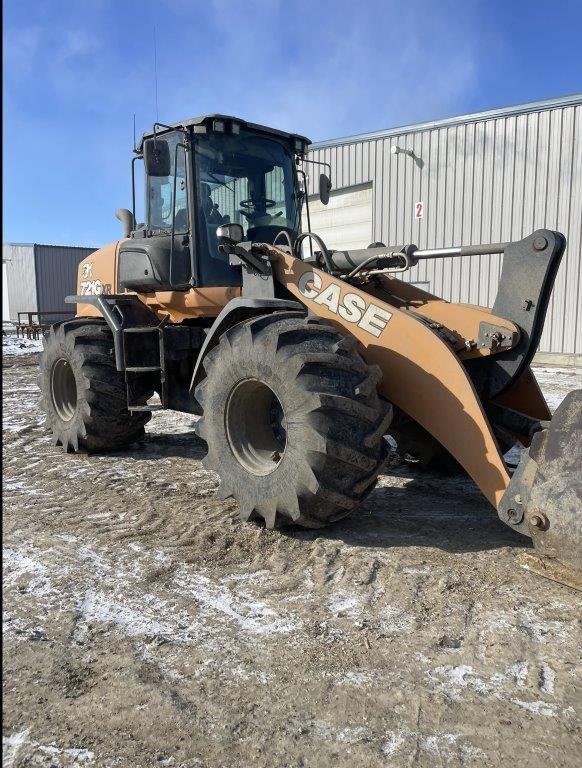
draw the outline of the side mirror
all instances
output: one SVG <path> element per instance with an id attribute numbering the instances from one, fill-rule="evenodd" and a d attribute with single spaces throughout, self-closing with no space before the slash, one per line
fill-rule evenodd
<path id="1" fill-rule="evenodd" d="M 323 205 L 327 205 L 329 201 L 330 193 L 332 187 L 331 180 L 325 174 L 321 174 L 319 181 L 319 194 L 320 200 Z"/>
<path id="2" fill-rule="evenodd" d="M 131 233 L 134 228 L 134 218 L 132 212 L 127 209 L 121 208 L 115 211 L 115 215 L 118 220 L 122 223 L 124 237 L 129 237 Z"/>
<path id="3" fill-rule="evenodd" d="M 169 176 L 171 172 L 171 164 L 169 144 L 166 140 L 159 138 L 153 139 L 147 139 L 144 143 L 143 150 L 145 171 L 149 176 L 160 177 Z"/>
<path id="4" fill-rule="evenodd" d="M 234 223 L 230 223 L 218 227 L 216 230 L 216 234 L 219 241 L 224 241 L 230 244 L 238 244 L 243 240 L 244 232 L 243 228 L 240 224 Z"/>

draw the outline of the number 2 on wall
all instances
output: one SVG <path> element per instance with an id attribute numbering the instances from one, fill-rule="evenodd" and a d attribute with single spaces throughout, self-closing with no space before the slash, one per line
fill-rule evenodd
<path id="1" fill-rule="evenodd" d="M 415 203 L 415 219 L 422 219 L 424 215 L 424 203 L 421 201 Z"/>

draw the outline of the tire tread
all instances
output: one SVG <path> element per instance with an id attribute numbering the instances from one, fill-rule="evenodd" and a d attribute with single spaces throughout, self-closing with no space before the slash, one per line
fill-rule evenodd
<path id="1" fill-rule="evenodd" d="M 208 406 L 213 383 L 220 380 L 224 362 L 245 345 L 245 354 L 255 362 L 259 371 L 271 354 L 270 363 L 287 370 L 307 400 L 311 394 L 316 405 L 305 416 L 306 429 L 312 430 L 318 449 L 311 448 L 309 439 L 305 440 L 305 458 L 308 470 L 315 479 L 315 486 L 307 488 L 298 476 L 294 493 L 274 500 L 277 512 L 275 524 L 290 523 L 289 511 L 299 506 L 299 517 L 293 522 L 306 527 L 320 527 L 348 515 L 372 490 L 390 452 L 384 436 L 388 430 L 392 409 L 390 404 L 380 398 L 376 390 L 381 371 L 375 366 L 368 366 L 358 353 L 356 341 L 328 323 L 296 313 L 276 313 L 248 320 L 228 330 L 205 360 L 204 365 L 207 376 L 197 387 L 195 395 L 203 411 L 196 430 L 207 441 L 215 430 L 219 430 L 222 416 Z M 249 488 L 231 489 L 226 475 L 221 482 L 241 504 L 243 519 L 249 519 L 249 508 L 254 508 L 256 515 L 263 516 L 267 525 L 272 516 L 260 513 L 264 504 L 259 497 L 249 500 Z M 206 464 L 221 475 L 220 452 L 213 450 L 211 439 Z"/>

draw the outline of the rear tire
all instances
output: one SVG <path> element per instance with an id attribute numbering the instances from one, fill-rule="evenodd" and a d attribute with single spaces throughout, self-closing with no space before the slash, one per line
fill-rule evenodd
<path id="1" fill-rule="evenodd" d="M 389 453 L 384 436 L 391 420 L 392 406 L 379 398 L 376 389 L 381 370 L 367 365 L 356 351 L 355 339 L 342 336 L 335 327 L 298 313 L 282 312 L 256 318 L 239 324 L 226 331 L 204 361 L 206 377 L 194 391 L 203 412 L 195 430 L 209 448 L 203 464 L 220 476 L 219 497 L 237 499 L 242 520 L 263 518 L 267 527 L 292 523 L 306 527 L 321 527 L 346 516 L 370 494 Z"/>
<path id="2" fill-rule="evenodd" d="M 86 319 L 64 323 L 52 328 L 43 340 L 44 350 L 40 361 L 39 384 L 42 394 L 47 426 L 52 432 L 54 445 L 60 444 L 65 451 L 103 452 L 122 448 L 143 436 L 144 426 L 152 416 L 150 412 L 131 413 L 127 409 L 127 396 L 124 375 L 116 369 L 112 334 L 104 321 Z M 149 396 L 144 393 L 143 404 Z"/>

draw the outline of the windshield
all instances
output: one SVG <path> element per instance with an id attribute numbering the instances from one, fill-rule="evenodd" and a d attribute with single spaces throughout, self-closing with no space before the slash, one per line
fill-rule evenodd
<path id="1" fill-rule="evenodd" d="M 204 285 L 231 285 L 240 283 L 240 268 L 229 266 L 228 256 L 218 250 L 216 227 L 227 223 L 242 224 L 245 240 L 272 243 L 283 229 L 293 240 L 299 234 L 300 208 L 296 187 L 293 157 L 290 150 L 276 140 L 254 134 L 242 132 L 238 135 L 210 134 L 199 138 L 195 145 L 198 184 L 199 216 L 199 262 L 202 280 Z M 282 235 L 278 241 L 286 242 Z"/>

